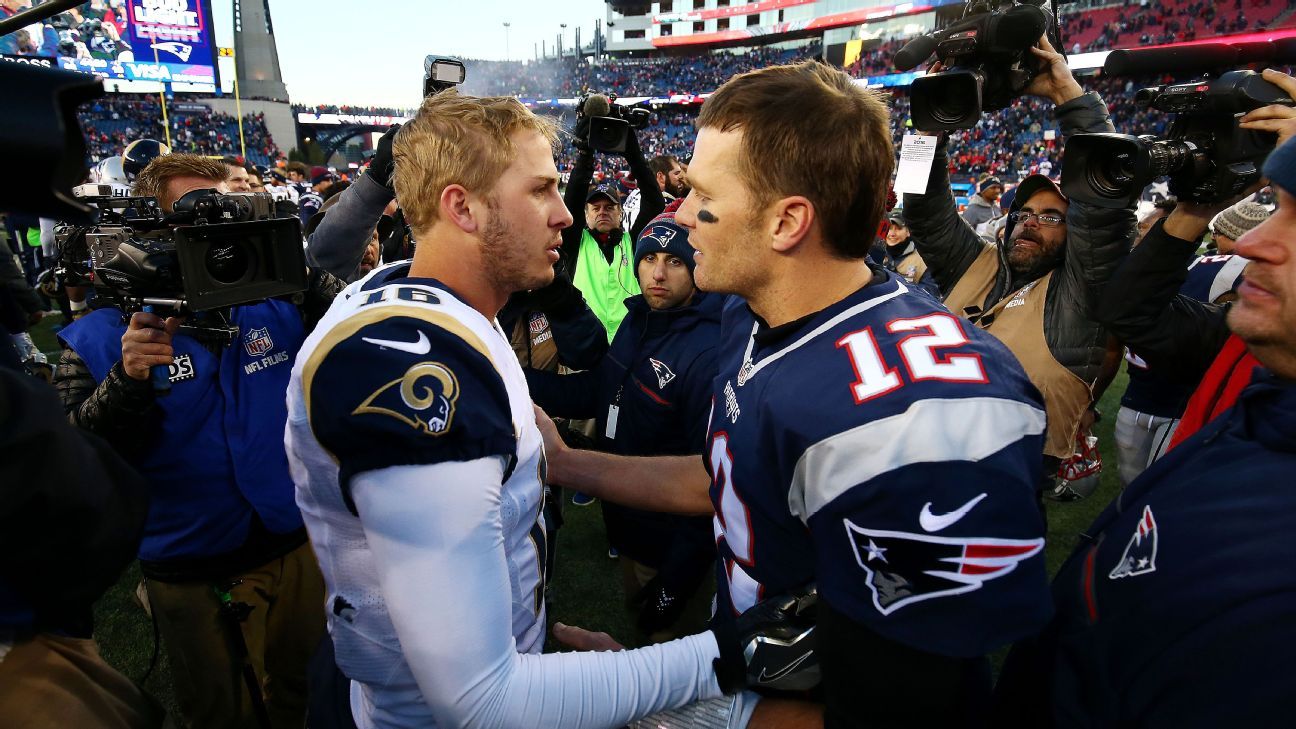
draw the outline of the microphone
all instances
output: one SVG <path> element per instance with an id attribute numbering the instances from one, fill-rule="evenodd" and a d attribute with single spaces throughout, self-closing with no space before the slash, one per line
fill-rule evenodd
<path id="1" fill-rule="evenodd" d="M 1192 73 L 1232 67 L 1238 65 L 1238 48 L 1223 44 L 1198 44 L 1200 45 L 1138 50 L 1116 50 L 1111 52 L 1106 59 L 1103 69 L 1104 75 L 1117 76 L 1128 76 L 1171 72 L 1180 73 Z"/>
<path id="2" fill-rule="evenodd" d="M 611 104 L 609 99 L 606 95 L 600 94 L 593 94 L 586 99 L 582 111 L 583 115 L 587 117 L 608 117 L 611 111 Z"/>
<path id="3" fill-rule="evenodd" d="M 911 40 L 893 55 L 893 64 L 897 71 L 904 72 L 909 71 L 929 58 L 936 49 L 938 42 L 932 35 L 922 35 Z"/>

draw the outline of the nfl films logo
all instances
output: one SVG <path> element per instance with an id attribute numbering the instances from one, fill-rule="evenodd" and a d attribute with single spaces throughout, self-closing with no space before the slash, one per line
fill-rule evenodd
<path id="1" fill-rule="evenodd" d="M 249 356 L 255 357 L 259 357 L 264 355 L 273 349 L 274 344 L 268 332 L 268 328 L 263 327 L 251 330 L 247 333 L 245 340 L 245 350 Z"/>

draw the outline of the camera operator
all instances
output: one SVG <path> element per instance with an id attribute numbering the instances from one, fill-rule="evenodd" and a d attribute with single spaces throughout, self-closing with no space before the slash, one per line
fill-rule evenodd
<path id="1" fill-rule="evenodd" d="M 903 207 L 906 221 L 950 311 L 965 316 L 1003 341 L 1023 365 L 1035 386 L 1043 393 L 1049 422 L 1044 451 L 1046 483 L 1060 462 L 1072 456 L 1083 419 L 1101 392 L 1105 361 L 1110 361 L 1112 375 L 1119 361 L 1108 357 L 1108 335 L 1088 314 L 1085 301 L 1093 281 L 1103 282 L 1129 249 L 1135 229 L 1132 211 L 1102 209 L 1076 201 L 1069 203 L 1056 183 L 1041 174 L 1027 177 L 1016 190 L 1002 246 L 986 244 L 958 214 L 949 184 L 945 137 L 937 149 L 925 195 L 906 194 Z M 1046 66 L 1024 92 L 1053 101 L 1064 133 L 1112 131 L 1107 108 L 1096 93 L 1085 93 L 1071 73 L 1064 58 L 1042 37 L 1038 47 L 1030 49 Z"/>
<path id="2" fill-rule="evenodd" d="M 575 222 L 562 232 L 562 261 L 570 277 L 604 327 L 609 343 L 626 313 L 625 298 L 641 293 L 632 263 L 634 242 L 647 223 L 666 209 L 662 191 L 649 181 L 655 178 L 643 155 L 634 128 L 628 129 L 625 157 L 633 177 L 640 182 L 640 207 L 638 215 L 626 230 L 620 196 L 612 182 L 590 190 L 594 167 L 594 152 L 588 140 L 590 119 L 587 103 L 581 110 L 572 142 L 577 152 L 564 197 L 565 203 Z"/>
<path id="3" fill-rule="evenodd" d="M 1091 301 L 1091 313 L 1154 368 L 1187 383 L 1199 383 L 1170 442 L 1172 449 L 1232 405 L 1249 381 L 1257 364 L 1240 337 L 1231 334 L 1227 318 L 1230 305 L 1200 302 L 1179 293 L 1188 275 L 1187 264 L 1192 260 L 1210 223 L 1230 203 L 1204 204 L 1180 201 L 1169 216 L 1153 225 L 1140 244 L 1114 272 L 1102 293 Z M 1277 147 L 1263 169 L 1276 187 L 1289 192 L 1296 189 L 1274 174 L 1288 171 L 1284 166 L 1293 164 L 1289 154 L 1278 155 L 1296 135 L 1296 108 L 1274 104 L 1251 112 L 1241 118 L 1241 128 L 1277 132 Z M 1296 78 L 1269 68 L 1262 77 L 1290 95 L 1296 92 Z M 1248 257 L 1240 248 L 1235 254 Z"/>
<path id="4" fill-rule="evenodd" d="M 180 716 L 191 726 L 250 726 L 260 697 L 244 691 L 243 671 L 257 671 L 273 726 L 300 726 L 304 719 L 307 658 L 323 632 L 323 584 L 294 499 L 283 442 L 286 414 L 285 393 L 293 359 L 306 336 L 342 285 L 326 272 L 315 270 L 301 305 L 275 299 L 231 308 L 229 318 L 239 331 L 233 344 L 215 344 L 180 331 L 181 319 L 136 312 L 126 325 L 119 309 L 100 308 L 60 332 L 67 347 L 54 379 L 71 422 L 108 440 L 144 474 L 154 491 L 139 555 L 152 613 L 169 654 Z M 136 178 L 134 194 L 156 197 L 166 213 L 185 193 L 208 188 L 225 191 L 226 167 L 219 161 L 187 153 L 157 157 Z M 168 396 L 158 397 L 150 382 L 150 367 L 168 365 L 172 386 Z"/>
<path id="5" fill-rule="evenodd" d="M 1296 223 L 1296 143 L 1288 142 L 1271 153 L 1262 170 L 1278 189 L 1278 209 L 1269 219 L 1237 240 L 1237 254 L 1251 260 L 1236 302 L 1226 309 L 1177 297 L 1173 315 L 1163 319 L 1187 339 L 1191 322 L 1206 330 L 1208 319 L 1231 329 L 1240 356 L 1251 357 L 1257 367 L 1236 380 L 1224 374 L 1208 388 L 1233 392 L 1228 398 L 1212 398 L 1221 413 L 1138 477 L 1089 529 L 1054 581 L 1055 617 L 1036 643 L 1016 648 L 1006 661 L 999 687 L 1003 706 L 1017 708 L 1015 720 L 1001 719 L 994 726 L 1276 727 L 1289 725 L 1296 701 L 1291 690 L 1296 674 L 1286 660 L 1276 660 L 1275 648 L 1296 642 L 1290 595 L 1296 590 L 1296 575 L 1286 567 L 1296 560 L 1296 492 L 1287 487 L 1296 469 L 1296 245 L 1290 232 Z M 1148 235 L 1167 229 L 1184 244 L 1200 235 L 1209 216 L 1194 215 L 1194 231 L 1175 231 L 1184 200 L 1173 215 Z M 1159 242 L 1147 239 L 1134 253 Z M 1184 266 L 1179 264 L 1172 275 L 1182 279 Z"/>
<path id="6" fill-rule="evenodd" d="M 635 269 L 644 293 L 627 299 L 628 314 L 621 323 L 607 356 L 589 371 L 566 375 L 525 369 L 532 399 L 552 416 L 596 420 L 597 451 L 634 456 L 702 454 L 716 370 L 715 350 L 719 335 L 723 295 L 698 292 L 693 281 L 694 249 L 688 244 L 688 230 L 676 223 L 673 212 L 654 218 L 641 235 L 635 248 Z M 654 513 L 606 502 L 602 511 L 610 543 L 619 552 L 627 607 L 632 611 L 641 643 L 662 642 L 703 629 L 710 595 L 698 593 L 715 560 L 714 539 L 709 518 Z"/>
<path id="7" fill-rule="evenodd" d="M 306 250 L 308 264 L 325 270 L 347 283 L 354 282 L 363 276 L 361 268 L 368 244 L 385 213 L 395 213 L 389 209 L 396 197 L 391 185 L 392 163 L 392 141 L 400 125 L 392 125 L 379 139 L 367 172 L 329 202 L 327 215 L 322 215 L 314 230 L 308 233 Z"/>

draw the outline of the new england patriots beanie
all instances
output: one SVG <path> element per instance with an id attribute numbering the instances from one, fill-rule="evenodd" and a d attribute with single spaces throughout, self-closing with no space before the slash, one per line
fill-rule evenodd
<path id="1" fill-rule="evenodd" d="M 694 255 L 695 251 L 688 241 L 688 230 L 676 223 L 674 212 L 668 212 L 655 217 L 640 234 L 634 252 L 634 263 L 636 273 L 640 261 L 648 255 L 663 251 L 680 258 L 685 264 L 691 276 L 695 266 Z"/>
<path id="2" fill-rule="evenodd" d="M 1292 139 L 1275 149 L 1268 157 L 1263 167 L 1263 175 L 1276 185 L 1292 195 L 1296 195 L 1296 139 Z"/>

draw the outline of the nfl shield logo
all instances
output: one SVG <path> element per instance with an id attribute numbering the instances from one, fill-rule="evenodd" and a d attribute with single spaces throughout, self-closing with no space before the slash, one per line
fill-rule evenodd
<path id="1" fill-rule="evenodd" d="M 262 328 L 250 330 L 247 334 L 245 340 L 245 349 L 249 356 L 256 357 L 260 357 L 273 349 L 274 345 L 267 328 Z"/>

